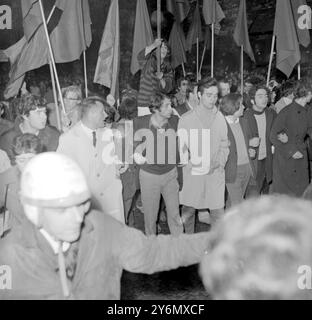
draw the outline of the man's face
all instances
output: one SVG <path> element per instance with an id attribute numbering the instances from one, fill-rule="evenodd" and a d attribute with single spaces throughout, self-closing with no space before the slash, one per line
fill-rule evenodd
<path id="1" fill-rule="evenodd" d="M 234 117 L 239 118 L 243 116 L 245 108 L 241 100 L 240 108 L 234 113 Z"/>
<path id="2" fill-rule="evenodd" d="M 38 97 L 42 96 L 41 95 L 40 87 L 36 86 L 30 86 L 30 91 L 31 95 Z"/>
<path id="3" fill-rule="evenodd" d="M 252 88 L 254 86 L 250 83 L 246 82 L 244 88 L 244 93 L 248 94 Z"/>
<path id="4" fill-rule="evenodd" d="M 253 103 L 259 111 L 262 111 L 267 107 L 269 99 L 267 91 L 264 89 L 258 89 L 255 95 L 255 100 L 253 100 Z"/>
<path id="5" fill-rule="evenodd" d="M 64 101 L 65 108 L 66 112 L 71 112 L 81 101 L 78 97 L 76 93 L 72 92 L 68 92 L 65 98 L 63 99 Z"/>
<path id="6" fill-rule="evenodd" d="M 158 111 L 161 116 L 167 119 L 169 119 L 172 115 L 173 110 L 172 109 L 171 100 L 168 98 L 166 98 L 164 99 L 159 111 Z"/>
<path id="7" fill-rule="evenodd" d="M 225 97 L 226 95 L 230 94 L 230 84 L 228 83 L 221 82 L 219 83 L 220 89 L 220 93 L 221 97 Z"/>
<path id="8" fill-rule="evenodd" d="M 35 110 L 31 110 L 28 117 L 25 117 L 31 127 L 36 130 L 41 130 L 45 128 L 46 126 L 47 119 L 46 108 L 44 107 L 42 108 L 38 108 Z"/>
<path id="9" fill-rule="evenodd" d="M 213 86 L 207 89 L 205 87 L 203 94 L 199 93 L 200 102 L 205 108 L 209 109 L 213 109 L 215 106 L 218 100 L 218 88 L 217 86 Z"/>
<path id="10" fill-rule="evenodd" d="M 108 114 L 107 114 L 104 109 L 104 105 L 100 102 L 97 101 L 95 107 L 93 107 L 92 116 L 92 120 L 95 128 L 103 128 L 106 126 L 106 122 L 104 121 L 108 118 Z"/>
<path id="11" fill-rule="evenodd" d="M 179 88 L 179 89 L 182 94 L 186 94 L 186 93 L 188 86 L 189 85 L 187 80 L 183 80 L 182 82 L 181 80 L 181 84 Z"/>
<path id="12" fill-rule="evenodd" d="M 81 231 L 81 226 L 84 219 L 85 213 L 89 211 L 90 203 L 80 205 L 67 208 L 46 208 L 42 209 L 41 216 L 41 224 L 42 228 L 52 236 L 55 240 L 59 241 L 63 241 L 71 243 L 76 241 L 79 239 Z"/>

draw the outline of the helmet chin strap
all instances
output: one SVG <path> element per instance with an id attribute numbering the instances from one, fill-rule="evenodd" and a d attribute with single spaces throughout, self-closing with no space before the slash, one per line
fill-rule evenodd
<path id="1" fill-rule="evenodd" d="M 70 295 L 68 285 L 66 273 L 65 260 L 63 252 L 63 242 L 61 241 L 59 241 L 58 256 L 58 262 L 60 277 L 62 287 L 63 295 L 66 299 Z"/>

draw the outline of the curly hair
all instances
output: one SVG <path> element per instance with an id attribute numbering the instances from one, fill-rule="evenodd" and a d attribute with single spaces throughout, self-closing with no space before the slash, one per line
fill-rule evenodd
<path id="1" fill-rule="evenodd" d="M 31 110 L 32 111 L 36 110 L 39 108 L 46 108 L 47 104 L 46 100 L 44 98 L 31 95 L 32 94 L 26 94 L 22 96 L 21 97 L 18 101 L 18 107 L 17 105 L 18 110 L 18 114 L 21 116 L 29 116 Z"/>
<path id="2" fill-rule="evenodd" d="M 22 135 L 21 135 L 14 138 L 12 146 L 13 152 L 15 156 L 21 155 L 22 154 L 29 153 L 38 154 L 42 152 L 43 147 L 41 142 L 39 138 L 36 136 L 32 134 L 27 133 Z"/>
<path id="3" fill-rule="evenodd" d="M 201 275 L 206 289 L 217 299 L 233 299 L 237 300 L 252 299 L 312 299 L 312 290 L 300 290 L 298 286 L 299 274 L 299 267 L 305 265 L 312 266 L 312 204 L 307 201 L 279 196 L 272 196 L 247 201 L 229 212 L 212 233 L 209 244 L 208 252 L 201 264 Z"/>

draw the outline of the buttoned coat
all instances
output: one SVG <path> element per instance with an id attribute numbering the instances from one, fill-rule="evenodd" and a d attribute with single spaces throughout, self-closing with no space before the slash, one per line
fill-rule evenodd
<path id="1" fill-rule="evenodd" d="M 122 186 L 116 164 L 113 162 L 115 154 L 115 145 L 111 129 L 99 129 L 96 131 L 97 143 L 95 148 L 92 141 L 83 129 L 81 121 L 79 122 L 67 132 L 61 135 L 57 152 L 67 155 L 79 165 L 83 171 L 87 179 L 92 195 L 92 206 L 93 208 L 104 212 L 114 217 L 119 221 L 124 222 L 124 215 L 122 195 Z M 110 164 L 108 160 L 112 160 Z"/>
<path id="2" fill-rule="evenodd" d="M 273 180 L 272 191 L 276 193 L 284 194 L 301 197 L 309 183 L 309 174 L 307 148 L 305 141 L 307 134 L 311 134 L 312 124 L 310 119 L 307 113 L 307 109 L 303 107 L 295 102 L 284 108 L 278 115 L 275 121 L 272 129 L 270 138 L 275 147 L 275 150 L 273 164 Z M 288 134 L 288 142 L 286 143 L 279 142 L 278 135 L 282 133 Z M 293 159 L 293 155 L 298 151 L 303 154 L 303 159 Z"/>

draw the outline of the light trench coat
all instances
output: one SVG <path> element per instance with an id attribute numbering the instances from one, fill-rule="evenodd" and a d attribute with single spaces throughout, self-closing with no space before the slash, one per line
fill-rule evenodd
<path id="1" fill-rule="evenodd" d="M 228 132 L 226 121 L 223 115 L 217 109 L 211 114 L 201 106 L 183 115 L 179 122 L 178 130 L 184 129 L 190 135 L 191 130 L 198 129 L 199 133 L 206 129 L 210 129 L 210 146 L 208 149 L 206 147 L 202 148 L 202 143 L 200 139 L 198 145 L 199 146 L 198 155 L 202 155 L 204 160 L 200 168 L 196 167 L 194 159 L 194 155 L 191 151 L 188 163 L 183 169 L 183 187 L 180 193 L 180 204 L 198 209 L 207 209 L 214 210 L 224 208 L 225 180 L 225 172 L 224 168 L 228 158 L 229 152 Z M 216 162 L 221 166 L 212 172 L 209 172 L 212 166 Z M 207 149 L 210 153 L 210 159 L 207 160 L 202 153 L 203 149 L 206 155 Z M 181 159 L 183 159 L 183 147 L 180 142 Z M 184 148 L 192 149 L 190 145 L 184 144 Z"/>
<path id="2" fill-rule="evenodd" d="M 125 223 L 122 195 L 122 185 L 117 168 L 116 164 L 106 162 L 104 156 L 110 154 L 113 159 L 115 152 L 115 148 L 114 141 L 111 129 L 99 129 L 96 131 L 97 141 L 96 147 L 93 146 L 92 141 L 85 132 L 82 127 L 82 123 L 79 122 L 67 132 L 61 135 L 57 152 L 68 156 L 75 161 L 76 161 L 83 171 L 87 179 L 92 195 L 92 207 L 114 217 L 118 221 Z"/>

